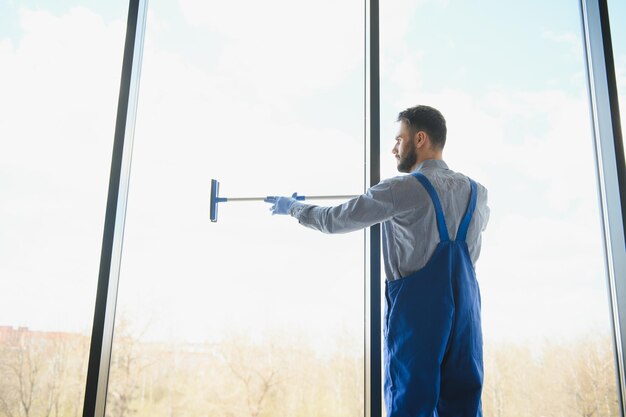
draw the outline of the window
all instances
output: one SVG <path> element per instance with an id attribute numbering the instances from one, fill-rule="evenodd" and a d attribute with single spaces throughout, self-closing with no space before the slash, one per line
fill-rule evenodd
<path id="1" fill-rule="evenodd" d="M 100 386 L 98 402 L 107 390 L 107 415 L 207 415 L 364 416 L 364 392 L 371 392 L 367 379 L 364 340 L 368 242 L 363 233 L 329 236 L 302 228 L 291 218 L 270 215 L 264 202 L 220 202 L 218 223 L 209 222 L 209 192 L 212 178 L 221 181 L 220 197 L 302 194 L 309 195 L 359 194 L 365 187 L 367 106 L 371 96 L 366 90 L 367 2 L 212 2 L 185 0 L 150 4 L 113 347 L 108 387 Z M 397 112 L 420 102 L 440 108 L 448 120 L 449 138 L 445 157 L 451 168 L 468 174 L 489 188 L 492 215 L 477 270 L 482 289 L 487 374 L 483 399 L 485 416 L 618 415 L 618 408 L 593 154 L 578 7 L 568 2 L 483 3 L 481 9 L 454 2 L 403 2 L 380 2 L 382 178 L 397 175 L 390 153 Z M 0 4 L 0 193 L 0 278 L 0 415 L 79 415 L 83 401 L 108 177 L 128 3 L 68 0 L 55 5 L 28 0 Z M 623 5 L 609 1 L 623 128 L 624 66 Z M 611 222 L 610 247 L 623 249 Z M 617 203 L 602 198 L 613 222 Z M 613 198 L 612 179 L 604 189 Z"/>
<path id="2" fill-rule="evenodd" d="M 364 130 L 364 65 L 363 3 L 358 1 L 206 3 L 198 0 L 175 3 L 153 3 L 149 7 L 120 280 L 107 405 L 108 416 L 121 415 L 132 409 L 136 415 L 186 414 L 324 416 L 363 416 L 364 247 L 363 232 L 331 237 L 300 227 L 294 219 L 270 215 L 266 203 L 220 203 L 217 223 L 209 222 L 209 195 L 212 178 L 220 181 L 220 197 L 241 197 L 300 194 L 307 195 L 360 194 L 363 190 Z"/>
<path id="3" fill-rule="evenodd" d="M 476 266 L 482 294 L 485 359 L 484 414 L 499 416 L 573 415 L 593 408 L 601 416 L 617 415 L 618 407 L 598 203 L 578 4 L 562 1 L 548 3 L 537 1 L 519 3 L 485 2 L 480 7 L 464 2 L 394 2 L 381 2 L 381 107 L 382 135 L 391 150 L 397 112 L 416 104 L 428 104 L 440 109 L 448 121 L 448 140 L 444 157 L 452 170 L 463 172 L 485 185 L 490 191 L 491 220 L 483 237 L 483 253 Z M 383 177 L 395 175 L 392 157 L 386 158 L 383 145 Z"/>
<path id="4" fill-rule="evenodd" d="M 127 2 L 117 1 L 88 5 L 79 1 L 53 2 L 28 1 L 0 3 L 0 10 L 0 195 L 0 341 L 0 415 L 76 415 L 82 408 L 102 235 L 121 63 Z"/>

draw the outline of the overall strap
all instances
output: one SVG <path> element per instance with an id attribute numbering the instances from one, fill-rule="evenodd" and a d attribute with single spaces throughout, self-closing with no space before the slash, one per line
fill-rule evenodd
<path id="1" fill-rule="evenodd" d="M 442 242 L 448 241 L 450 240 L 444 215 L 441 204 L 435 189 L 427 178 L 423 174 L 416 172 L 411 174 L 422 184 L 430 196 L 434 206 L 435 210 L 440 238 Z"/>
<path id="2" fill-rule="evenodd" d="M 458 241 L 465 241 L 466 239 L 467 233 L 469 226 L 471 220 L 475 209 L 477 197 L 477 186 L 475 182 L 470 178 L 468 178 L 470 182 L 471 190 L 470 198 L 467 209 L 462 221 L 457 232 L 456 239 Z"/>

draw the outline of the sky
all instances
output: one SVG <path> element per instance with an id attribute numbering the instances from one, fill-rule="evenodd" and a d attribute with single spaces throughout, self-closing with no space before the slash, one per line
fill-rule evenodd
<path id="1" fill-rule="evenodd" d="M 286 194 L 359 194 L 365 188 L 363 4 L 355 0 L 300 3 L 284 0 L 264 2 L 183 0 L 168 2 L 152 0 L 148 16 L 118 301 L 119 316 L 128 318 L 145 339 L 196 342 L 218 340 L 230 332 L 243 332 L 260 338 L 286 330 L 322 350 L 333 344 L 339 331 L 353 335 L 354 346 L 363 346 L 364 233 L 326 236 L 298 226 L 294 219 L 269 216 L 265 203 L 221 203 L 218 223 L 208 221 L 208 197 L 211 178 L 220 180 L 221 195 L 229 197 Z M 538 343 L 546 340 L 561 341 L 610 331 L 578 4 L 568 1 L 525 1 L 523 7 L 483 0 L 481 8 L 466 0 L 381 1 L 381 177 L 398 176 L 391 153 L 398 111 L 417 104 L 431 104 L 447 117 L 449 134 L 444 157 L 452 169 L 469 175 L 489 188 L 491 216 L 477 270 L 483 297 L 484 330 L 486 342 Z M 124 2 L 61 2 L 9 1 L 0 3 L 0 137 L 11 139 L 0 141 L 0 231 L 0 277 L 0 310 L 0 325 L 21 325 L 43 330 L 90 331 L 97 277 L 127 9 Z M 617 71 L 622 107 L 626 81 L 625 25 L 613 25 Z M 611 12 L 623 20 L 625 7 L 612 1 Z"/>

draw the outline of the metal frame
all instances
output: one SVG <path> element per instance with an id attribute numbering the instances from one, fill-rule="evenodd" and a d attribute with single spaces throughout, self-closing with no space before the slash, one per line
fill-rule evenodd
<path id="1" fill-rule="evenodd" d="M 626 352 L 623 336 L 626 330 L 626 170 L 619 109 L 607 4 L 606 0 L 580 0 L 585 52 L 594 143 L 594 153 L 597 171 L 598 187 L 603 229 L 603 236 L 614 345 L 618 394 L 621 416 L 626 414 L 624 401 L 626 394 L 625 372 Z"/>
<path id="2" fill-rule="evenodd" d="M 130 0 L 116 124 L 102 247 L 93 326 L 83 409 L 83 417 L 104 417 L 112 345 L 120 266 L 122 253 L 123 238 L 130 173 L 139 84 L 147 10 L 147 0 Z"/>
<path id="3" fill-rule="evenodd" d="M 381 282 L 381 225 L 374 225 L 365 231 L 365 304 L 366 327 L 365 332 L 365 417 L 382 417 L 382 357 Z M 365 170 L 366 186 L 370 187 L 380 182 L 380 96 L 379 45 L 379 0 L 365 0 L 365 89 Z"/>

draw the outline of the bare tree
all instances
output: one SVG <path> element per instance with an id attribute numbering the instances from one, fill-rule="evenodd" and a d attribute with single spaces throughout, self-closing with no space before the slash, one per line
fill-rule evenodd
<path id="1" fill-rule="evenodd" d="M 123 317 L 119 317 L 116 323 L 111 363 L 109 373 L 109 382 L 107 395 L 106 412 L 106 417 L 127 417 L 133 415 L 136 411 L 133 407 L 133 402 L 138 396 L 138 390 L 137 375 L 140 367 L 139 363 L 140 355 L 138 351 L 139 345 L 137 339 L 132 336 L 129 322 Z"/>
<path id="2" fill-rule="evenodd" d="M 240 339 L 235 339 L 223 345 L 221 355 L 224 363 L 234 378 L 243 388 L 243 393 L 247 414 L 251 417 L 261 417 L 271 397 L 276 391 L 280 385 L 279 374 L 274 362 L 271 348 L 266 351 L 253 346 Z M 235 409 L 240 408 L 240 404 L 231 404 Z"/>
<path id="3" fill-rule="evenodd" d="M 609 338 L 590 338 L 577 344 L 569 353 L 571 364 L 564 373 L 568 392 L 570 399 L 570 414 L 582 417 L 609 417 L 618 413 L 618 403 L 614 376 L 615 372 L 613 354 Z"/>
<path id="4" fill-rule="evenodd" d="M 0 372 L 3 376 L 0 386 L 0 415 L 11 417 L 28 417 L 32 416 L 43 417 L 58 416 L 62 414 L 63 402 L 63 396 L 71 384 L 66 371 L 70 365 L 70 359 L 68 353 L 69 346 L 79 336 L 62 333 L 32 332 L 25 329 L 16 330 L 11 340 L 5 340 L 0 349 Z"/>
<path id="5" fill-rule="evenodd" d="M 23 334 L 13 343 L 3 349 L 4 353 L 0 367 L 1 373 L 6 376 L 6 384 L 4 390 L 0 393 L 2 406 L 5 413 L 10 416 L 22 416 L 27 417 L 31 416 L 40 385 L 43 385 L 42 376 L 43 367 L 41 351 L 41 343 L 29 334 Z"/>

